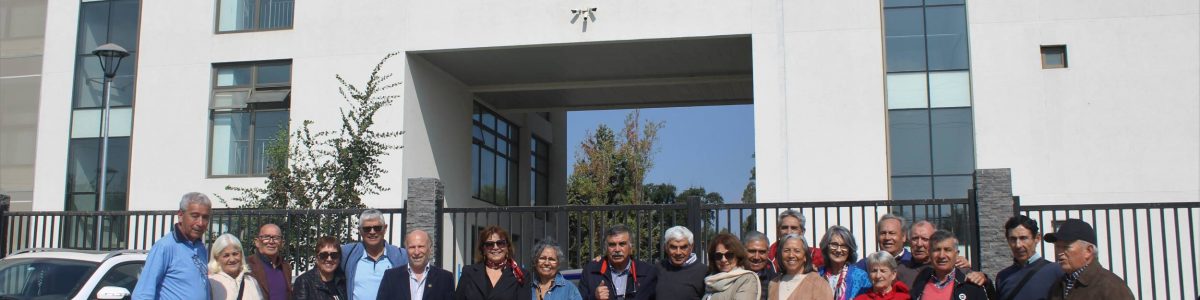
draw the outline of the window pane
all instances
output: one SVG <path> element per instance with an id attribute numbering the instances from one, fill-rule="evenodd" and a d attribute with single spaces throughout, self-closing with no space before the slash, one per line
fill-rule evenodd
<path id="1" fill-rule="evenodd" d="M 92 138 L 100 136 L 101 119 L 102 115 L 102 109 L 80 109 L 72 111 L 71 138 Z"/>
<path id="2" fill-rule="evenodd" d="M 475 126 L 472 126 L 472 135 L 473 139 L 477 139 L 481 141 L 482 141 L 483 135 L 482 129 L 477 125 L 473 125 Z"/>
<path id="3" fill-rule="evenodd" d="M 496 122 L 495 118 L 491 113 L 487 112 L 483 112 L 482 121 L 483 124 L 488 128 L 495 128 L 495 122 Z"/>
<path id="4" fill-rule="evenodd" d="M 85 108 L 102 107 L 104 87 L 104 74 L 96 57 L 91 55 L 78 56 L 75 84 L 74 108 Z M 130 55 L 122 60 L 112 83 L 110 94 L 110 106 L 129 106 L 132 102 L 134 90 L 134 78 L 133 74 L 136 67 L 136 55 Z"/>
<path id="5" fill-rule="evenodd" d="M 922 0 L 884 0 L 884 6 L 887 7 L 910 6 L 917 6 L 922 5 Z"/>
<path id="6" fill-rule="evenodd" d="M 949 71 L 947 72 L 933 72 L 929 73 L 930 102 L 931 107 L 962 107 L 971 106 L 969 71 Z"/>
<path id="7" fill-rule="evenodd" d="M 968 69 L 967 54 L 968 56 L 967 45 L 965 11 L 964 6 L 950 6 L 946 7 L 926 7 L 926 22 L 929 70 Z"/>
<path id="8" fill-rule="evenodd" d="M 930 177 L 892 177 L 892 200 L 899 200 L 928 199 L 932 198 L 932 186 Z"/>
<path id="9" fill-rule="evenodd" d="M 471 150 L 472 181 L 471 179 L 472 195 L 478 199 L 480 196 L 480 178 L 481 174 L 480 161 L 480 148 L 478 144 L 472 144 Z"/>
<path id="10" fill-rule="evenodd" d="M 897 110 L 889 111 L 889 131 L 892 175 L 930 175 L 930 156 L 928 111 L 923 109 L 916 110 Z"/>
<path id="11" fill-rule="evenodd" d="M 93 50 L 100 45 L 108 43 L 109 3 L 105 2 L 87 2 L 81 4 L 80 10 L 79 47 L 76 53 L 90 55 Z"/>
<path id="12" fill-rule="evenodd" d="M 214 113 L 213 118 L 211 160 L 211 175 L 239 175 L 247 173 L 247 164 L 248 156 L 250 114 L 243 112 L 233 113 Z"/>
<path id="13" fill-rule="evenodd" d="M 109 127 L 109 137 L 127 137 L 131 135 L 133 114 L 132 107 L 123 107 L 121 108 L 114 108 L 110 109 L 109 118 L 110 118 Z"/>
<path id="14" fill-rule="evenodd" d="M 972 176 L 965 175 L 963 176 L 936 176 L 933 183 L 934 189 L 934 194 L 935 198 L 943 199 L 960 198 L 967 198 L 967 191 L 972 188 L 973 181 Z"/>
<path id="15" fill-rule="evenodd" d="M 251 84 L 251 66 L 237 66 L 235 67 L 219 67 L 216 72 L 216 83 L 217 87 L 242 86 L 247 86 Z"/>
<path id="16" fill-rule="evenodd" d="M 259 29 L 288 28 L 292 26 L 293 0 L 260 0 Z"/>
<path id="17" fill-rule="evenodd" d="M 253 9 L 254 0 L 220 0 L 219 9 L 218 31 L 231 31 L 251 29 L 254 14 Z"/>
<path id="18" fill-rule="evenodd" d="M 507 205 L 508 201 L 508 188 L 509 178 L 508 165 L 507 161 L 498 157 L 496 167 L 496 203 L 499 205 Z"/>
<path id="19" fill-rule="evenodd" d="M 974 170 L 974 157 L 971 108 L 950 108 L 948 109 L 935 109 L 931 111 L 932 130 L 932 140 L 933 170 L 934 174 L 971 174 Z"/>
<path id="20" fill-rule="evenodd" d="M 212 108 L 225 109 L 241 109 L 247 107 L 246 103 L 249 95 L 249 93 L 245 91 L 228 91 L 226 92 L 215 92 L 213 99 Z"/>
<path id="21" fill-rule="evenodd" d="M 99 159 L 100 139 L 74 139 L 69 142 L 69 153 L 67 167 L 67 183 L 68 193 L 74 193 L 95 192 L 97 188 L 95 184 L 98 179 Z M 86 201 L 80 201 L 81 206 L 86 202 L 86 206 L 93 210 L 95 206 L 95 198 L 94 195 Z"/>
<path id="22" fill-rule="evenodd" d="M 935 5 L 954 4 L 964 4 L 964 0 L 925 0 L 925 4 L 928 5 Z"/>
<path id="23" fill-rule="evenodd" d="M 111 16 L 108 42 L 115 43 L 130 51 L 136 51 L 138 47 L 138 39 L 139 1 L 114 1 L 111 7 Z"/>
<path id="24" fill-rule="evenodd" d="M 923 108 L 927 108 L 927 94 L 926 73 L 922 72 L 916 73 L 896 73 L 887 75 L 887 99 L 888 109 Z"/>
<path id="25" fill-rule="evenodd" d="M 508 143 L 503 139 L 497 139 L 496 144 L 496 148 L 499 154 L 507 156 L 508 154 L 509 156 L 508 148 L 509 150 Z"/>
<path id="26" fill-rule="evenodd" d="M 495 156 L 493 152 L 484 150 L 481 154 L 482 161 L 481 166 L 481 191 L 480 195 L 482 200 L 490 202 L 495 202 L 495 192 L 496 188 L 495 179 Z"/>
<path id="27" fill-rule="evenodd" d="M 495 139 L 496 141 L 494 134 L 485 131 L 483 134 L 483 141 L 485 146 L 490 149 L 495 149 L 496 145 L 495 144 Z"/>
<path id="28" fill-rule="evenodd" d="M 266 111 L 264 112 L 257 112 L 254 117 L 254 155 L 253 160 L 254 174 L 266 174 L 268 171 L 269 162 L 266 156 L 267 145 L 273 141 L 281 137 L 281 134 L 286 134 L 288 118 L 288 111 Z"/>
<path id="29" fill-rule="evenodd" d="M 291 65 L 289 64 L 264 65 L 258 66 L 256 82 L 257 85 L 272 84 L 285 84 L 290 83 L 290 75 Z"/>
<path id="30" fill-rule="evenodd" d="M 885 16 L 886 45 L 888 72 L 915 71 L 925 70 L 925 44 L 922 12 L 921 8 L 905 8 L 901 9 L 886 9 Z"/>

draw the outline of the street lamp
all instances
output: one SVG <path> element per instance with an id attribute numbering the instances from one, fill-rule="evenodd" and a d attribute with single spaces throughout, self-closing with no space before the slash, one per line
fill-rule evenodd
<path id="1" fill-rule="evenodd" d="M 119 45 L 112 43 L 109 43 L 99 46 L 91 53 L 96 56 L 104 73 L 104 82 L 102 102 L 103 109 L 101 120 L 101 157 L 100 164 L 97 212 L 105 211 L 103 205 L 105 204 L 107 191 L 107 160 L 109 136 L 110 110 L 110 92 L 112 82 L 123 58 L 129 55 L 129 52 Z M 96 249 L 101 251 L 101 232 L 102 228 L 101 216 L 98 215 L 96 225 Z"/>

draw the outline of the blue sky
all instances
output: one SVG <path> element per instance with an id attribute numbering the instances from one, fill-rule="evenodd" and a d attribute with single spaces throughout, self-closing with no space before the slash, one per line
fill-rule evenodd
<path id="1" fill-rule="evenodd" d="M 711 106 L 641 109 L 642 120 L 662 121 L 666 126 L 660 130 L 657 146 L 658 152 L 653 156 L 655 164 L 648 174 L 645 183 L 672 183 L 678 188 L 677 192 L 692 186 L 704 187 L 707 191 L 720 193 L 727 203 L 740 203 L 741 193 L 748 182 L 749 172 L 754 165 L 753 105 L 730 105 L 726 106 Z M 594 130 L 600 124 L 605 124 L 615 131 L 622 129 L 624 118 L 631 110 L 598 110 L 594 111 L 576 111 L 568 113 L 567 154 L 568 177 L 572 172 L 576 151 L 587 133 Z"/>

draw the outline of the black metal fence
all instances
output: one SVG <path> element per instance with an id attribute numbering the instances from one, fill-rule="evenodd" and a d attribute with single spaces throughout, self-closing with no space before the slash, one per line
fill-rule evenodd
<path id="1" fill-rule="evenodd" d="M 1057 223 L 1068 218 L 1081 219 L 1093 226 L 1097 233 L 1097 247 L 1101 264 L 1124 279 L 1138 299 L 1196 299 L 1200 295 L 1198 277 L 1200 262 L 1196 255 L 1198 246 L 1196 217 L 1200 214 L 1200 202 L 1182 202 L 1175 203 L 1056 205 L 1018 206 L 1021 213 L 1039 222 L 1044 231 L 1051 232 Z M 1054 244 L 1043 243 L 1039 251 L 1049 260 L 1054 261 Z"/>
<path id="2" fill-rule="evenodd" d="M 703 258 L 709 240 L 719 232 L 729 232 L 738 236 L 747 231 L 754 230 L 765 233 L 773 242 L 776 238 L 775 221 L 781 212 L 792 208 L 801 212 L 807 217 L 805 238 L 812 244 L 817 244 L 829 226 L 840 225 L 851 230 L 859 247 L 859 258 L 878 250 L 875 240 L 875 223 L 883 214 L 891 213 L 903 216 L 908 220 L 929 220 L 939 228 L 954 231 L 961 241 L 963 252 L 977 264 L 978 253 L 975 208 L 972 199 L 957 199 L 827 202 L 736 204 L 703 204 L 697 199 L 689 199 L 684 203 L 653 205 L 451 208 L 442 208 L 442 217 L 451 224 L 447 240 L 442 244 L 453 251 L 439 251 L 437 261 L 447 269 L 456 270 L 477 260 L 478 233 L 486 226 L 497 225 L 509 231 L 516 252 L 514 256 L 518 263 L 529 264 L 534 244 L 547 237 L 555 239 L 567 253 L 567 261 L 562 264 L 563 269 L 581 268 L 588 261 L 603 254 L 603 233 L 610 225 L 623 224 L 630 228 L 635 247 L 635 256 L 653 261 L 662 258 L 662 235 L 667 228 L 679 225 L 687 226 L 695 235 L 696 252 Z"/>

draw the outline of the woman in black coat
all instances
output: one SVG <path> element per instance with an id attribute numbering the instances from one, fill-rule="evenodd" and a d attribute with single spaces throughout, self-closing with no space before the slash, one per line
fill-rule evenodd
<path id="1" fill-rule="evenodd" d="M 477 263 L 464 267 L 455 292 L 455 300 L 526 300 L 531 298 L 527 276 L 512 258 L 513 248 L 507 232 L 503 229 L 496 226 L 489 226 L 482 231 L 478 240 L 482 242 L 477 250 L 476 257 Z"/>
<path id="2" fill-rule="evenodd" d="M 341 251 L 340 242 L 333 237 L 325 236 L 318 240 L 316 248 L 316 266 L 310 270 L 297 277 L 293 285 L 293 292 L 292 299 L 299 300 L 347 300 L 347 296 L 345 275 L 340 267 Z"/>

